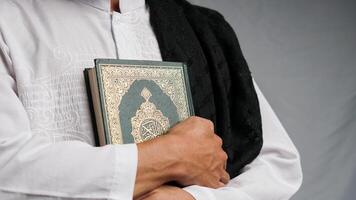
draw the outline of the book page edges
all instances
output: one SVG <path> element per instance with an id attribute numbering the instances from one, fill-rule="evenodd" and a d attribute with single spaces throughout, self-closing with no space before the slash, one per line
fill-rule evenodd
<path id="1" fill-rule="evenodd" d="M 99 144 L 100 146 L 104 146 L 107 145 L 106 141 L 106 137 L 104 128 L 103 119 L 102 113 L 100 100 L 99 95 L 98 83 L 96 75 L 96 71 L 94 68 L 88 70 L 88 73 L 90 88 L 92 99 L 94 112 L 97 129 L 97 132 L 99 140 Z"/>

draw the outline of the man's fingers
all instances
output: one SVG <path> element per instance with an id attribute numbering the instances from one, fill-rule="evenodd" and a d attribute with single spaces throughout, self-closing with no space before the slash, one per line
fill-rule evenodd
<path id="1" fill-rule="evenodd" d="M 216 138 L 217 144 L 221 147 L 223 144 L 223 140 L 216 134 L 214 134 L 215 140 Z"/>
<path id="2" fill-rule="evenodd" d="M 229 174 L 225 171 L 223 171 L 222 178 L 221 176 L 220 182 L 224 183 L 222 184 L 226 184 L 230 181 L 230 177 Z"/>
<path id="3" fill-rule="evenodd" d="M 219 187 L 218 188 L 224 187 L 226 184 L 222 183 L 224 182 L 219 182 Z"/>

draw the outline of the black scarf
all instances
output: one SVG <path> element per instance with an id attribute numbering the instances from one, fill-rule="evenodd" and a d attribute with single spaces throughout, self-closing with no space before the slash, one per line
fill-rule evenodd
<path id="1" fill-rule="evenodd" d="M 185 0 L 145 0 L 150 10 L 150 21 L 157 38 L 162 56 L 164 61 L 169 61 L 186 62 L 188 65 L 188 70 L 191 86 L 195 112 L 197 116 L 203 117 L 213 121 L 215 125 L 215 131 L 223 140 L 223 147 L 229 156 L 227 170 L 232 178 L 237 176 L 242 168 L 256 158 L 260 151 L 262 146 L 262 131 L 261 118 L 258 100 L 252 81 L 251 73 L 243 56 L 236 36 L 233 30 L 230 26 L 218 12 L 205 8 L 192 5 Z"/>

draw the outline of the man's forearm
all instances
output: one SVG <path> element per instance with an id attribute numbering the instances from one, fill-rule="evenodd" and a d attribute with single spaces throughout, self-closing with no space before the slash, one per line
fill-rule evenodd
<path id="1" fill-rule="evenodd" d="M 136 179 L 134 193 L 134 198 L 138 197 L 157 188 L 165 183 L 175 179 L 178 175 L 179 168 L 178 159 L 173 156 L 169 150 L 171 148 L 166 148 L 169 144 L 169 137 L 165 136 L 161 136 L 161 137 L 154 140 L 148 141 L 137 145 L 138 149 L 138 163 Z"/>

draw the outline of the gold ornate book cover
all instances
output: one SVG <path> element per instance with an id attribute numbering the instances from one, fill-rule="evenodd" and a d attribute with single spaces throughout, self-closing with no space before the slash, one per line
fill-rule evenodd
<path id="1" fill-rule="evenodd" d="M 141 61 L 108 59 L 95 59 L 95 68 L 86 69 L 85 72 L 89 97 L 92 108 L 93 117 L 99 145 L 114 144 L 138 143 L 152 139 L 165 133 L 170 127 L 194 114 L 188 75 L 186 65 L 182 63 L 151 61 Z"/>

